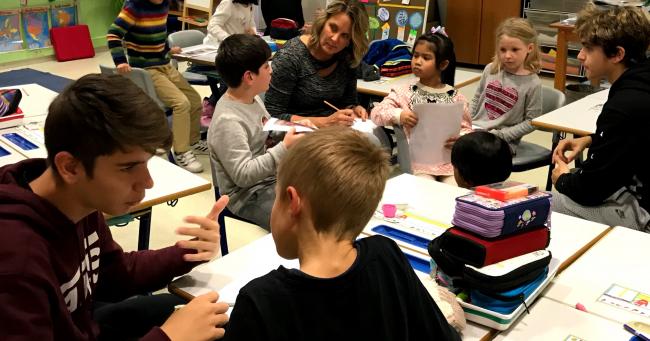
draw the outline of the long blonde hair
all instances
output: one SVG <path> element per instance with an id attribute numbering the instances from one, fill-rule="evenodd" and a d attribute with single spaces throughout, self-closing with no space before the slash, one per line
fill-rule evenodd
<path id="1" fill-rule="evenodd" d="M 506 19 L 500 24 L 496 30 L 496 38 L 495 43 L 496 49 L 494 57 L 493 56 L 490 72 L 494 74 L 500 71 L 502 67 L 499 57 L 498 45 L 501 38 L 504 35 L 521 40 L 526 45 L 533 44 L 533 48 L 531 52 L 528 53 L 524 62 L 524 68 L 534 73 L 539 73 L 541 66 L 541 61 L 540 50 L 538 42 L 538 33 L 527 19 L 511 17 Z"/>
<path id="2" fill-rule="evenodd" d="M 367 51 L 369 42 L 367 37 L 368 27 L 368 17 L 364 6 L 356 0 L 333 0 L 327 7 L 318 17 L 314 20 L 310 37 L 307 46 L 312 49 L 320 47 L 320 35 L 328 19 L 338 14 L 343 13 L 347 14 L 352 23 L 350 45 L 351 47 L 350 66 L 355 67 L 359 65 L 363 56 Z"/>

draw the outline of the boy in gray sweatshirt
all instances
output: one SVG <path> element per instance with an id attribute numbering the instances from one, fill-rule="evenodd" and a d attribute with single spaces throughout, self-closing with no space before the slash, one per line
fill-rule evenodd
<path id="1" fill-rule="evenodd" d="M 244 34 L 235 34 L 225 39 L 220 46 L 218 54 L 215 60 L 217 70 L 229 88 L 218 102 L 208 132 L 208 141 L 212 170 L 221 194 L 227 194 L 230 198 L 228 207 L 234 214 L 253 222 L 268 230 L 270 225 L 270 213 L 275 197 L 276 167 L 288 149 L 300 137 L 293 129 L 285 135 L 283 141 L 270 148 L 265 145 L 270 133 L 263 131 L 263 125 L 270 117 L 258 95 L 268 90 L 272 71 L 269 62 L 272 53 L 266 42 L 256 36 Z"/>

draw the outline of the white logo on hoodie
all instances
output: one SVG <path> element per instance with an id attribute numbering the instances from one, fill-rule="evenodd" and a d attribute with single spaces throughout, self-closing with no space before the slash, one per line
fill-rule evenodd
<path id="1" fill-rule="evenodd" d="M 99 268 L 99 259 L 100 249 L 97 243 L 99 239 L 96 231 L 84 239 L 84 258 L 79 267 L 73 276 L 68 282 L 63 284 L 60 288 L 69 312 L 74 312 L 79 306 L 80 301 L 79 297 L 82 296 L 83 299 L 87 298 L 92 292 L 92 284 L 96 284 L 98 279 L 98 274 L 96 270 Z M 83 290 L 81 295 L 78 291 Z M 80 280 L 83 280 L 80 285 Z"/>

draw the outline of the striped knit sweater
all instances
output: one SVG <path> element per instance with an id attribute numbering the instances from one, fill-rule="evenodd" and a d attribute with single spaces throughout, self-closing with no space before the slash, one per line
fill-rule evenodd
<path id="1" fill-rule="evenodd" d="M 154 4 L 147 0 L 126 0 L 124 6 L 113 24 L 109 28 L 107 36 L 108 46 L 115 64 L 129 63 L 132 67 L 143 68 L 162 65 L 169 63 L 168 47 L 166 43 L 167 33 L 166 25 L 169 8 L 169 1 L 165 0 L 159 5 Z M 127 49 L 128 61 L 124 53 L 124 45 Z"/>

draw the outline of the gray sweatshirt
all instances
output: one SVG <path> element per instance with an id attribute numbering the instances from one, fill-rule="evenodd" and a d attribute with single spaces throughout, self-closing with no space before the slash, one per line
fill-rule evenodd
<path id="1" fill-rule="evenodd" d="M 531 120 L 541 115 L 542 102 L 541 95 L 541 82 L 537 74 L 523 75 L 517 75 L 501 70 L 495 74 L 490 73 L 491 63 L 485 67 L 475 95 L 473 99 L 471 112 L 473 124 L 491 132 L 508 142 L 514 151 L 523 136 L 533 131 Z"/>
<path id="2" fill-rule="evenodd" d="M 270 116 L 264 107 L 261 99 L 257 95 L 253 104 L 245 104 L 231 100 L 227 95 L 223 95 L 215 107 L 214 115 L 208 131 L 208 140 L 211 162 L 215 167 L 217 183 L 221 194 L 227 194 L 230 198 L 228 208 L 236 214 L 256 191 L 261 188 L 274 185 L 277 165 L 287 150 L 282 141 L 270 149 L 266 149 L 266 141 L 269 134 L 262 130 L 263 124 Z"/>

